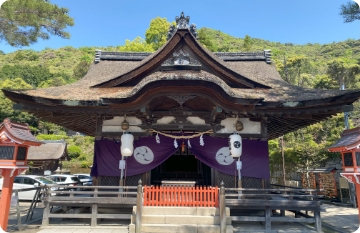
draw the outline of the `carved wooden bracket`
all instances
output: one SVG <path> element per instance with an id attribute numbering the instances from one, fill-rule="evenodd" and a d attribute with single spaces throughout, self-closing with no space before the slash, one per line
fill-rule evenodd
<path id="1" fill-rule="evenodd" d="M 173 99 L 177 102 L 182 106 L 184 103 L 190 99 L 192 99 L 196 97 L 196 95 L 169 95 L 166 97 Z"/>

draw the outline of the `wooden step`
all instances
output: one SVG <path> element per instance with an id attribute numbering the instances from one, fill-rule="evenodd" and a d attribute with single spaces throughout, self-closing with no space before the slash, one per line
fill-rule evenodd
<path id="1" fill-rule="evenodd" d="M 144 233 L 167 233 L 171 232 L 184 233 L 220 233 L 220 225 L 201 225 L 191 224 L 183 225 L 185 224 L 180 225 L 176 224 L 142 224 L 141 232 Z M 135 233 L 135 225 L 130 223 L 129 228 L 129 233 Z M 233 229 L 232 225 L 227 225 L 226 233 L 233 233 Z"/>
<path id="2" fill-rule="evenodd" d="M 190 215 L 211 216 L 219 216 L 219 208 L 213 207 L 160 207 L 162 206 L 156 207 L 148 206 L 144 206 L 142 210 L 142 215 Z M 226 207 L 226 215 L 230 217 L 230 209 Z M 136 207 L 133 207 L 133 214 L 136 214 Z"/>

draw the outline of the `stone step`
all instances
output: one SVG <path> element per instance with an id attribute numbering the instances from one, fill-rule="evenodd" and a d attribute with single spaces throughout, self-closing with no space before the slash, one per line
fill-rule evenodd
<path id="1" fill-rule="evenodd" d="M 168 206 L 170 207 L 152 206 L 144 206 L 142 210 L 142 215 L 190 215 L 211 216 L 219 216 L 219 208 L 213 207 L 174 207 Z M 226 215 L 230 217 L 230 209 L 226 207 Z M 136 207 L 134 207 L 133 210 L 133 214 L 136 214 Z"/>
<path id="2" fill-rule="evenodd" d="M 212 225 L 216 225 L 220 224 L 220 217 L 218 216 L 211 216 L 189 215 L 143 215 L 142 218 L 142 223 L 145 224 L 195 224 L 208 225 L 206 224 Z M 228 216 L 227 219 L 227 224 L 231 225 L 231 221 L 232 221 L 230 216 Z M 135 218 L 133 218 L 131 223 L 136 223 Z"/>
<path id="3" fill-rule="evenodd" d="M 203 225 L 189 224 L 185 225 L 169 224 L 142 224 L 141 232 L 144 233 L 167 233 L 171 232 L 184 233 L 220 233 L 220 225 Z M 130 223 L 129 228 L 129 233 L 135 233 L 135 225 Z M 232 225 L 227 225 L 226 233 L 233 233 L 233 229 Z"/>

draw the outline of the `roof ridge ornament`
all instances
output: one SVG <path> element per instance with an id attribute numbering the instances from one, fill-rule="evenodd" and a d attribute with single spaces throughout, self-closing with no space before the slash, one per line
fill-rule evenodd
<path id="1" fill-rule="evenodd" d="M 190 16 L 186 16 L 185 18 L 184 13 L 185 12 L 181 12 L 180 17 L 177 16 L 175 17 L 178 30 L 179 29 L 185 29 L 189 28 L 189 26 Z"/>
<path id="2" fill-rule="evenodd" d="M 175 25 L 171 24 L 168 31 L 167 40 L 169 40 L 174 35 L 178 28 L 179 29 L 188 29 L 195 38 L 198 39 L 198 35 L 197 31 L 196 26 L 195 24 L 191 24 L 189 27 L 190 16 L 186 16 L 185 18 L 184 12 L 181 12 L 180 17 L 176 16 L 175 18 L 176 22 L 176 28 Z"/>

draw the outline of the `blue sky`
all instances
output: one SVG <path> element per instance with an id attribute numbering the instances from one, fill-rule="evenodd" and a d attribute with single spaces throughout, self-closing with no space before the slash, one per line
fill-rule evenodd
<path id="1" fill-rule="evenodd" d="M 247 34 L 252 37 L 277 42 L 285 43 L 290 42 L 295 44 L 318 43 L 322 44 L 343 41 L 347 39 L 360 39 L 360 21 L 349 23 L 343 23 L 343 19 L 339 14 L 341 4 L 347 3 L 347 0 L 302 0 L 298 1 L 292 0 L 205 0 L 127 0 L 51 0 L 52 3 L 69 8 L 69 13 L 75 20 L 75 25 L 67 30 L 71 33 L 71 39 L 67 40 L 53 36 L 47 41 L 41 40 L 37 43 L 29 47 L 22 47 L 21 49 L 27 49 L 41 50 L 46 47 L 55 49 L 66 46 L 80 47 L 85 46 L 115 46 L 124 44 L 126 39 L 133 39 L 138 36 L 144 37 L 145 31 L 149 26 L 150 20 L 158 16 L 167 18 L 170 22 L 184 10 L 185 16 L 190 16 L 190 22 L 196 24 L 197 28 L 206 27 L 219 30 L 236 37 L 243 37 Z M 0 42 L 0 49 L 7 53 L 12 52 L 19 49 L 11 47 L 4 42 Z"/>

